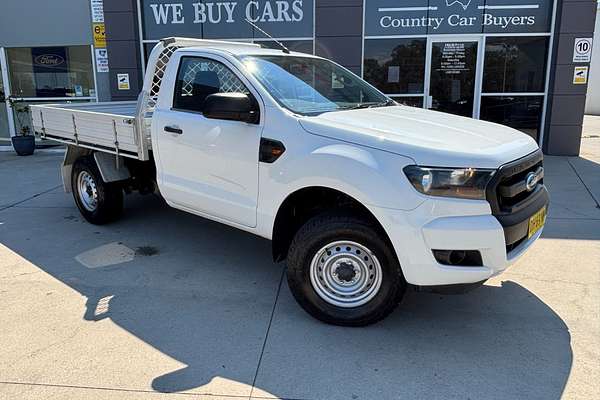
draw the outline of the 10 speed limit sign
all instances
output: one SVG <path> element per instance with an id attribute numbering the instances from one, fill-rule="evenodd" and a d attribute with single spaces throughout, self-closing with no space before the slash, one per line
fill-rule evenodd
<path id="1" fill-rule="evenodd" d="M 592 38 L 576 38 L 574 43 L 573 62 L 591 62 L 592 44 Z"/>

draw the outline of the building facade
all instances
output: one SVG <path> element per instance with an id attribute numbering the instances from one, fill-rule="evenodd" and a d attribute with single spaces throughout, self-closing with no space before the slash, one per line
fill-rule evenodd
<path id="1" fill-rule="evenodd" d="M 141 86 L 146 61 L 153 46 L 163 37 L 178 36 L 255 42 L 272 47 L 277 44 L 244 20 L 249 20 L 291 49 L 330 58 L 363 77 L 398 102 L 500 123 L 519 129 L 535 138 L 547 154 L 578 154 L 587 88 L 596 10 L 596 0 L 86 0 L 60 0 L 51 4 L 86 3 L 87 15 L 72 16 L 87 21 L 87 27 L 81 27 L 81 41 L 87 43 L 93 79 L 52 86 L 42 79 L 47 68 L 53 68 L 55 80 L 60 67 L 40 65 L 38 59 L 50 64 L 64 58 L 61 73 L 71 76 L 81 56 L 68 48 L 74 40 L 72 36 L 36 44 L 24 43 L 26 50 L 17 43 L 3 43 L 3 76 L 10 86 L 9 94 L 31 100 L 52 96 L 58 99 L 81 100 L 135 100 Z M 32 64 L 24 74 L 32 79 L 24 83 L 15 75 L 27 60 Z M 17 8 L 28 1 L 5 0 Z M 52 49 L 60 39 L 62 48 Z M 37 33 L 38 41 L 46 36 Z"/>
<path id="2" fill-rule="evenodd" d="M 26 104 L 46 102 L 85 101 L 98 101 L 99 95 L 97 88 L 102 86 L 95 71 L 93 60 L 93 45 L 90 16 L 90 1 L 74 0 L 56 0 L 49 2 L 30 0 L 2 0 L 0 10 L 0 145 L 7 141 L 9 137 L 28 129 L 30 123 Z"/>
<path id="3" fill-rule="evenodd" d="M 590 75 L 589 79 L 585 113 L 592 115 L 600 115 L 600 0 L 598 0 L 596 21 L 593 44 L 592 60 L 590 67 Z"/>

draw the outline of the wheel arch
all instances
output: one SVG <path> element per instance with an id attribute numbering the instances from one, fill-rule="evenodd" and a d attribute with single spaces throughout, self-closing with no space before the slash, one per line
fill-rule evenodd
<path id="1" fill-rule="evenodd" d="M 71 180 L 73 166 L 77 160 L 83 157 L 89 157 L 93 159 L 101 175 L 103 181 L 107 183 L 112 182 L 123 181 L 131 178 L 131 174 L 127 166 L 123 157 L 107 153 L 95 151 L 81 147 L 69 145 L 66 150 L 61 168 L 62 181 L 65 192 L 69 193 L 73 191 Z"/>
<path id="2" fill-rule="evenodd" d="M 94 152 L 92 150 L 72 145 L 68 145 L 64 155 L 63 162 L 61 168 L 61 173 L 64 191 L 67 193 L 71 193 L 73 188 L 72 187 L 72 174 L 73 166 L 78 159 L 88 156 Z"/>
<path id="3" fill-rule="evenodd" d="M 391 241 L 383 226 L 369 208 L 356 198 L 340 190 L 324 186 L 315 185 L 298 188 L 287 196 L 278 208 L 274 221 L 272 231 L 272 252 L 274 261 L 281 261 L 286 258 L 288 249 L 295 234 L 304 223 L 313 217 L 327 211 L 333 211 L 341 213 L 350 212 L 370 222 L 382 236 L 391 247 Z"/>

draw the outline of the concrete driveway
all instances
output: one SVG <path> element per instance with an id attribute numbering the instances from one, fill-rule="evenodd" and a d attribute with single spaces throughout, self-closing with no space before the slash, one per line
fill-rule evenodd
<path id="1" fill-rule="evenodd" d="M 216 399 L 261 398 L 313 399 L 590 399 L 600 396 L 600 147 L 600 136 L 585 138 L 583 158 L 546 158 L 546 178 L 553 201 L 543 238 L 509 271 L 468 295 L 454 296 L 410 293 L 397 311 L 376 326 L 356 329 L 327 326 L 307 316 L 293 300 L 284 278 L 285 265 L 271 262 L 270 243 L 237 230 L 168 208 L 155 196 L 129 196 L 123 220 L 100 228 L 86 223 L 60 186 L 59 169 L 61 154 L 41 152 L 25 159 L 0 151 L 0 399 L 62 399 L 85 398 L 114 399 L 191 398 Z"/>

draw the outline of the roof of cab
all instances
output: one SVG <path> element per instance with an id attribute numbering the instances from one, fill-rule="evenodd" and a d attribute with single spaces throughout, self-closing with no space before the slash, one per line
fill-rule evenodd
<path id="1" fill-rule="evenodd" d="M 310 54 L 292 51 L 288 53 L 283 52 L 282 49 L 278 49 L 255 47 L 208 46 L 194 46 L 190 47 L 186 47 L 179 50 L 184 51 L 192 51 L 196 50 L 200 51 L 207 50 L 212 50 L 225 52 L 235 56 L 256 55 L 267 55 L 290 56 L 295 56 L 316 57 Z"/>
<path id="2" fill-rule="evenodd" d="M 304 53 L 290 51 L 290 53 L 286 53 L 279 49 L 265 48 L 260 46 L 260 43 L 255 43 L 239 42 L 215 40 L 196 39 L 186 38 L 168 38 L 162 40 L 165 45 L 171 44 L 180 45 L 181 47 L 180 51 L 208 50 L 206 49 L 225 52 L 235 56 L 248 55 L 276 55 L 301 56 L 316 57 L 312 55 Z"/>

